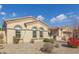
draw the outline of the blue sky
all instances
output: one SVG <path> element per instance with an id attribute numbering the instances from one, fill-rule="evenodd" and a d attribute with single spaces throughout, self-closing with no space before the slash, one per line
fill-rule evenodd
<path id="1" fill-rule="evenodd" d="M 3 5 L 4 4 L 0 5 L 0 26 L 2 26 L 3 19 L 6 19 L 4 20 L 9 19 L 16 18 L 20 17 L 33 16 L 39 20 L 46 22 L 50 27 L 58 26 L 62 26 L 66 25 L 73 26 L 74 20 L 76 21 L 76 18 L 78 21 L 79 15 L 79 5 L 75 4 L 5 4 Z"/>

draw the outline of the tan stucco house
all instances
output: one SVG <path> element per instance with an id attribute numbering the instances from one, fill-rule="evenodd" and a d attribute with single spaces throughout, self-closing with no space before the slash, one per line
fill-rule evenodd
<path id="1" fill-rule="evenodd" d="M 37 18 L 35 18 L 31 16 L 27 16 L 29 17 L 17 18 L 10 20 L 8 20 L 4 21 L 3 28 L 3 29 L 5 32 L 5 38 L 6 36 L 5 42 L 9 44 L 12 43 L 14 43 L 19 42 L 17 43 L 27 42 L 31 42 L 31 40 L 40 41 L 44 39 L 42 38 L 49 38 L 48 31 L 48 25 L 41 21 L 36 19 Z M 17 40 L 18 41 L 16 41 L 16 40 Z"/>

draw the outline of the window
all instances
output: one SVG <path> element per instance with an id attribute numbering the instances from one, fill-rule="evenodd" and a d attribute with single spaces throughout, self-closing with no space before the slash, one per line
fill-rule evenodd
<path id="1" fill-rule="evenodd" d="M 16 37 L 19 38 L 20 38 L 21 34 L 19 30 L 16 30 Z"/>
<path id="2" fill-rule="evenodd" d="M 32 29 L 33 34 L 33 38 L 36 38 L 37 36 L 37 29 L 38 28 L 34 27 Z"/>
<path id="3" fill-rule="evenodd" d="M 40 28 L 40 37 L 43 37 L 43 33 L 44 29 L 42 28 Z"/>
<path id="4" fill-rule="evenodd" d="M 20 25 L 16 25 L 15 28 L 15 33 L 17 34 L 15 34 L 17 38 L 20 38 L 21 36 L 21 26 Z"/>

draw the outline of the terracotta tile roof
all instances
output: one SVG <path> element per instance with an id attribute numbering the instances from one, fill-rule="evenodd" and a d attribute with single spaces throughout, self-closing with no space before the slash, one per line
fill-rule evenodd
<path id="1" fill-rule="evenodd" d="M 60 28 L 57 27 L 53 27 L 55 28 L 49 28 L 49 31 L 56 31 Z"/>

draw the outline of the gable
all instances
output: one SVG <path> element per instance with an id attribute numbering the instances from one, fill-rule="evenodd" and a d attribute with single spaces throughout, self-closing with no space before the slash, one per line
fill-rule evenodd
<path id="1" fill-rule="evenodd" d="M 40 24 L 40 25 L 48 27 L 49 26 L 45 23 L 41 21 L 37 20 L 35 21 L 24 23 L 28 26 L 35 24 Z"/>
<path id="2" fill-rule="evenodd" d="M 36 18 L 31 17 L 27 17 L 25 18 L 20 18 L 12 20 L 6 21 L 7 27 L 8 28 L 13 28 L 17 25 L 20 25 L 23 29 L 27 29 L 25 28 L 25 24 L 28 26 L 32 25 L 30 26 L 35 25 L 37 24 L 38 25 L 37 28 L 39 25 L 47 28 L 48 28 L 48 25 L 44 23 L 41 21 L 34 19 Z"/>
<path id="3" fill-rule="evenodd" d="M 5 20 L 6 24 L 11 24 L 19 22 L 31 21 L 32 21 L 36 20 L 31 16 L 28 16 L 28 17 L 19 18 L 15 18 L 11 20 L 12 19 L 8 20 L 8 18 L 6 22 Z"/>

